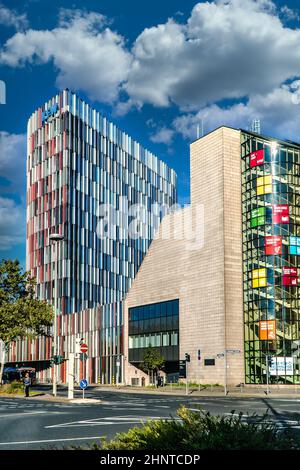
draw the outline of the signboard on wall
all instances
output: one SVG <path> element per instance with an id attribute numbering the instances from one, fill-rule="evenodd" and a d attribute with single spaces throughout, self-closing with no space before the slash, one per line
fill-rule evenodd
<path id="1" fill-rule="evenodd" d="M 289 206 L 284 204 L 274 204 L 272 207 L 272 219 L 274 224 L 289 223 Z"/>
<path id="2" fill-rule="evenodd" d="M 272 361 L 269 371 L 270 369 L 270 375 L 275 376 L 289 375 L 293 375 L 294 373 L 294 368 L 293 357 L 272 357 Z"/>
<path id="3" fill-rule="evenodd" d="M 255 151 L 250 154 L 250 168 L 252 168 L 256 166 L 264 164 L 264 149 L 260 149 L 260 150 Z"/>
<path id="4" fill-rule="evenodd" d="M 57 112 L 59 108 L 58 103 L 55 103 L 55 104 L 47 109 L 45 109 L 42 113 L 42 123 L 46 122 L 47 121 L 49 117 L 54 116 Z"/>
<path id="5" fill-rule="evenodd" d="M 204 359 L 204 365 L 207 366 L 214 366 L 215 364 L 215 360 L 213 357 L 212 359 L 208 358 L 206 359 Z"/>
<path id="6" fill-rule="evenodd" d="M 293 286 L 297 286 L 298 284 L 298 272 L 297 268 L 291 267 L 283 267 L 282 270 L 282 285 L 286 286 L 288 285 Z"/>
<path id="7" fill-rule="evenodd" d="M 268 255 L 278 255 L 282 254 L 282 237 L 280 236 L 266 236 L 265 239 L 265 254 Z"/>
<path id="8" fill-rule="evenodd" d="M 276 338 L 276 320 L 267 320 L 263 321 L 259 321 L 259 339 L 262 340 L 275 340 Z"/>

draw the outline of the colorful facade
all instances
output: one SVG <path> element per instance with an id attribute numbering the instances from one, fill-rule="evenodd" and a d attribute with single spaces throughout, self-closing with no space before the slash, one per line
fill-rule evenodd
<path id="1" fill-rule="evenodd" d="M 37 279 L 37 296 L 52 303 L 56 264 L 55 246 L 49 242 L 49 234 L 57 232 L 64 236 L 58 247 L 58 317 L 59 353 L 67 357 L 69 351 L 74 350 L 75 335 L 83 337 L 89 348 L 87 364 L 88 380 L 105 382 L 122 381 L 123 330 L 122 301 L 134 278 L 154 235 L 154 217 L 159 220 L 160 215 L 153 213 L 154 204 L 170 207 L 177 202 L 176 175 L 174 171 L 109 121 L 75 94 L 65 89 L 32 114 L 28 123 L 27 192 L 27 268 Z M 51 356 L 51 338 L 42 338 L 31 344 L 26 341 L 12 345 L 9 362 L 30 361 L 36 362 L 42 379 L 52 375 L 47 363 Z M 135 204 L 141 204 L 145 209 L 138 238 L 128 236 L 128 224 L 121 224 Z M 101 236 L 101 223 L 107 219 L 112 229 L 105 237 Z M 61 380 L 65 381 L 65 366 L 61 365 Z M 105 212 L 105 207 L 112 208 L 113 214 Z"/>
<path id="2" fill-rule="evenodd" d="M 300 292 L 299 277 L 300 231 L 300 146 L 291 142 L 285 142 L 242 131 L 242 198 L 243 232 L 244 292 L 246 382 L 259 384 L 267 382 L 267 371 L 269 383 L 278 384 L 300 384 L 300 364 L 299 360 L 300 338 Z"/>

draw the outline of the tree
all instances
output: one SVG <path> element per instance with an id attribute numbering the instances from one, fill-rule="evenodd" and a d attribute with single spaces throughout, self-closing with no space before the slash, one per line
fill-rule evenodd
<path id="1" fill-rule="evenodd" d="M 155 371 L 161 370 L 164 366 L 165 362 L 164 358 L 160 355 L 160 353 L 157 349 L 149 346 L 145 352 L 143 359 L 143 362 L 141 366 L 142 370 L 145 372 L 150 376 L 150 371 L 153 375 L 154 370 Z M 152 380 L 153 382 L 153 378 L 152 376 Z"/>
<path id="2" fill-rule="evenodd" d="M 35 279 L 31 277 L 29 273 L 22 270 L 19 261 L 5 260 L 0 261 L 0 340 L 4 346 L 0 361 L 0 384 L 2 379 L 5 357 L 11 342 L 18 339 L 29 338 L 34 338 L 40 335 L 48 335 L 50 326 L 52 325 L 53 317 L 52 307 L 45 301 L 39 300 L 35 297 Z"/>

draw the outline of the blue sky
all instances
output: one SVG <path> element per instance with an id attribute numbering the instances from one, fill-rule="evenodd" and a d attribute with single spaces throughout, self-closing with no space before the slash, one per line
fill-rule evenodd
<path id="1" fill-rule="evenodd" d="M 178 174 L 179 203 L 189 202 L 189 142 L 195 139 L 197 123 L 203 119 L 205 133 L 222 124 L 246 128 L 253 118 L 261 118 L 263 133 L 300 141 L 300 40 L 299 13 L 296 1 L 244 0 L 219 0 L 204 2 L 170 0 L 143 2 L 137 0 L 109 1 L 98 0 L 72 1 L 29 0 L 25 1 L 0 0 L 0 79 L 5 81 L 7 89 L 6 104 L 0 104 L 0 257 L 18 257 L 24 264 L 25 256 L 25 192 L 26 130 L 27 120 L 32 112 L 60 89 L 68 87 L 90 102 L 111 120 L 175 169 Z"/>

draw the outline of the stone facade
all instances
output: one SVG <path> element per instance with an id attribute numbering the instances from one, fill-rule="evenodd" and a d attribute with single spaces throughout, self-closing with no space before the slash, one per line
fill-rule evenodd
<path id="1" fill-rule="evenodd" d="M 232 386 L 244 382 L 242 252 L 241 193 L 241 162 L 240 131 L 226 127 L 222 127 L 191 144 L 190 154 L 191 164 L 191 206 L 176 212 L 165 217 L 127 296 L 124 307 L 125 369 L 126 383 L 130 384 L 132 378 L 148 377 L 127 361 L 128 353 L 128 311 L 130 307 L 179 298 L 179 333 L 180 359 L 184 359 L 186 353 L 190 353 L 191 361 L 188 365 L 188 380 L 200 383 L 214 383 L 225 384 L 225 359 L 221 355 L 227 349 L 241 350 L 240 354 L 227 352 L 227 384 Z M 215 366 L 204 365 L 205 359 L 215 359 Z M 198 350 L 201 350 L 201 360 L 198 360 Z M 186 221 L 192 221 L 192 228 Z"/>

